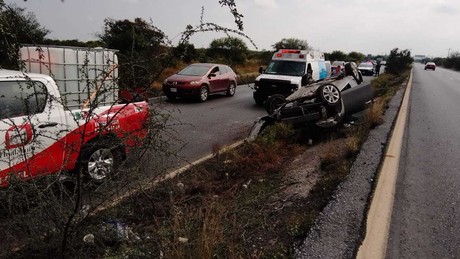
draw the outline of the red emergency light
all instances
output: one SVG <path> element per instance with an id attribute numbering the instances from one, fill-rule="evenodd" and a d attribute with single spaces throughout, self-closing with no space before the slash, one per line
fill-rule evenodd
<path id="1" fill-rule="evenodd" d="M 293 54 L 297 53 L 301 53 L 301 52 L 300 50 L 292 49 L 283 49 L 282 48 L 281 53 L 295 53 Z"/>

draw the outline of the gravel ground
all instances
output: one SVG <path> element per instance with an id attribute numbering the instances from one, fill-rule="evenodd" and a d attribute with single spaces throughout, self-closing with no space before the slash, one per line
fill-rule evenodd
<path id="1" fill-rule="evenodd" d="M 354 258 L 364 236 L 366 215 L 368 208 L 368 202 L 371 197 L 377 172 L 380 167 L 384 152 L 398 111 L 403 97 L 406 84 L 403 84 L 400 89 L 392 99 L 385 114 L 385 122 L 371 131 L 368 138 L 364 144 L 353 165 L 348 179 L 339 186 L 332 200 L 325 208 L 318 218 L 308 236 L 300 246 L 296 248 L 296 258 Z"/>

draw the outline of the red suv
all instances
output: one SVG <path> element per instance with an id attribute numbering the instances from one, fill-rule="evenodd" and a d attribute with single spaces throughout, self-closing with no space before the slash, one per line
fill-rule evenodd
<path id="1" fill-rule="evenodd" d="M 190 65 L 174 75 L 170 76 L 164 81 L 162 89 L 167 98 L 171 100 L 177 97 L 197 97 L 199 101 L 203 102 L 207 100 L 210 94 L 220 93 L 224 93 L 228 96 L 234 96 L 237 84 L 236 75 L 232 69 L 228 65 L 205 63 L 196 63 L 191 65 Z"/>

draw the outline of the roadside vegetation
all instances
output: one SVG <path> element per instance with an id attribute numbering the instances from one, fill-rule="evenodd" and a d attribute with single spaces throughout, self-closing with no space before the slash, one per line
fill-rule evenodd
<path id="1" fill-rule="evenodd" d="M 255 142 L 243 144 L 232 150 L 222 151 L 216 145 L 214 158 L 196 166 L 176 177 L 154 184 L 132 184 L 134 179 L 147 178 L 147 182 L 156 182 L 147 172 L 158 170 L 155 175 L 161 178 L 166 172 L 156 168 L 146 168 L 146 161 L 155 161 L 159 167 L 170 156 L 176 156 L 177 150 L 169 150 L 170 143 L 176 141 L 173 131 L 166 126 L 175 119 L 158 111 L 152 112 L 150 125 L 151 133 L 143 148 L 135 151 L 125 165 L 112 180 L 99 186 L 85 182 L 79 177 L 70 177 L 66 174 L 44 177 L 25 182 L 12 177 L 8 185 L 0 190 L 0 233 L 2 237 L 0 257 L 11 258 L 236 258 L 283 258 L 293 256 L 293 246 L 304 238 L 317 216 L 328 202 L 338 185 L 345 179 L 356 155 L 370 130 L 381 123 L 387 103 L 407 77 L 410 52 L 394 49 L 388 58 L 389 73 L 383 74 L 372 82 L 376 95 L 376 101 L 366 114 L 362 124 L 321 132 L 312 127 L 300 129 L 284 124 L 277 124 L 269 128 Z M 237 29 L 230 29 L 204 22 L 204 8 L 199 26 L 185 26 L 180 44 L 172 46 L 166 35 L 152 24 L 139 18 L 133 21 L 107 19 L 98 41 L 56 40 L 45 38 L 49 31 L 38 23 L 33 15 L 20 8 L 6 5 L 0 0 L 0 68 L 19 69 L 22 65 L 18 60 L 17 50 L 21 44 L 49 44 L 88 47 L 101 46 L 120 50 L 120 84 L 129 89 L 139 87 L 150 96 L 161 94 L 160 87 L 163 79 L 191 62 L 224 62 L 232 65 L 240 76 L 240 81 L 250 83 L 257 74 L 258 67 L 267 64 L 273 51 L 249 51 L 244 41 L 254 43 L 242 32 L 243 24 L 234 1 L 219 1 L 234 16 Z M 188 41 L 192 35 L 207 31 L 222 31 L 239 37 L 227 37 L 214 40 L 207 49 L 196 49 Z M 361 61 L 367 57 L 358 52 L 346 53 L 335 51 L 329 54 L 329 60 Z M 290 38 L 273 44 L 273 48 L 311 48 L 306 41 Z M 115 202 L 116 198 L 128 193 L 123 200 Z M 297 168 L 310 168 L 303 171 Z"/>
<path id="2" fill-rule="evenodd" d="M 448 57 L 443 58 L 439 57 L 437 57 L 432 59 L 428 59 L 422 60 L 422 63 L 429 62 L 427 61 L 432 61 L 436 63 L 436 65 L 444 67 L 449 69 L 453 69 L 459 71 L 460 71 L 460 52 L 458 51 L 454 51 L 448 54 Z"/>

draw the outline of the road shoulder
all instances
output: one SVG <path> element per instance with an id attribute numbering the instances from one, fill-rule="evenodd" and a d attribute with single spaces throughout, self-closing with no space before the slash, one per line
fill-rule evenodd
<path id="1" fill-rule="evenodd" d="M 404 83 L 392 99 L 385 114 L 385 122 L 371 131 L 366 141 L 363 145 L 351 169 L 349 178 L 339 186 L 334 196 L 318 218 L 315 224 L 302 244 L 296 248 L 296 257 L 301 258 L 353 258 L 356 254 L 358 248 L 364 237 L 364 229 L 369 200 L 371 197 L 377 172 L 381 166 L 383 155 L 398 112 L 403 98 L 407 83 Z"/>

